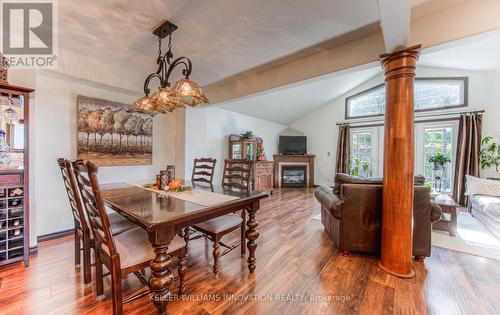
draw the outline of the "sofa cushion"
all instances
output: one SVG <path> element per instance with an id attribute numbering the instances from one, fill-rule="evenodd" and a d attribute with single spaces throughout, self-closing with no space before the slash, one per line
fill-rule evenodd
<path id="1" fill-rule="evenodd" d="M 359 184 L 378 185 L 382 185 L 384 180 L 380 177 L 367 177 L 355 176 L 342 173 L 337 173 L 334 178 L 334 185 L 333 192 L 336 194 L 340 194 L 340 189 L 342 184 Z M 425 182 L 425 177 L 418 175 L 414 176 L 414 186 L 423 186 Z"/>
<path id="2" fill-rule="evenodd" d="M 334 182 L 334 193 L 338 194 L 339 192 L 340 194 L 340 186 L 343 184 L 368 184 L 381 185 L 383 181 L 382 178 L 376 178 L 374 177 L 370 178 L 358 176 L 355 176 L 342 173 L 338 173 L 335 175 Z"/>

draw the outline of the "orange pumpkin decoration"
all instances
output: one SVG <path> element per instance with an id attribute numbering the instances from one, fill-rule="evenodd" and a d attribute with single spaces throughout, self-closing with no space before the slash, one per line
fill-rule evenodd
<path id="1" fill-rule="evenodd" d="M 178 189 L 181 185 L 181 184 L 180 180 L 176 179 L 173 180 L 166 185 L 170 188 L 168 189 L 174 190 Z"/>

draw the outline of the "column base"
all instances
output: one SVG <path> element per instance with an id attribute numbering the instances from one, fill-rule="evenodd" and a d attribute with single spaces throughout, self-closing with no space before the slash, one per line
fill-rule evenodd
<path id="1" fill-rule="evenodd" d="M 415 272 L 412 267 L 412 269 L 411 272 L 408 274 L 402 274 L 394 272 L 386 268 L 382 265 L 381 261 L 378 261 L 378 265 L 381 269 L 387 273 L 401 278 L 405 278 L 407 279 L 415 277 Z"/>

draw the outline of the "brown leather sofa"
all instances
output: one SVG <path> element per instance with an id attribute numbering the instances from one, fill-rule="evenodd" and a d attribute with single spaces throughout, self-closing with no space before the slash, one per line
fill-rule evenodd
<path id="1" fill-rule="evenodd" d="M 321 205 L 321 217 L 323 225 L 337 247 L 345 254 L 349 252 L 360 252 L 378 255 L 380 250 L 382 207 L 382 178 L 365 178 L 336 173 L 334 187 L 320 186 L 315 189 L 315 196 Z M 432 222 L 439 220 L 442 214 L 440 207 L 431 201 L 429 188 L 423 186 L 425 179 L 418 175 L 415 179 L 414 204 L 414 212 L 413 255 L 420 260 L 431 255 L 431 234 Z"/>

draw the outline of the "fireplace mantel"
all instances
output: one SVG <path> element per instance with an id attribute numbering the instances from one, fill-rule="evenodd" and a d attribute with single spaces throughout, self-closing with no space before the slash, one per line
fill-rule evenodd
<path id="1" fill-rule="evenodd" d="M 280 172 L 283 165 L 307 165 L 307 187 L 314 187 L 314 161 L 315 155 L 274 155 L 274 188 L 281 188 L 281 176 Z"/>

